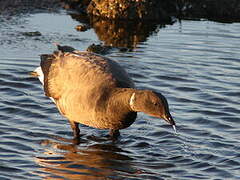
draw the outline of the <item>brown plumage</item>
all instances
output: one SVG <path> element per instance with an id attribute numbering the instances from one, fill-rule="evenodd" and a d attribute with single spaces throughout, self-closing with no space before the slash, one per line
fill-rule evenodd
<path id="1" fill-rule="evenodd" d="M 117 63 L 110 59 L 93 53 L 76 51 L 68 52 L 57 51 L 52 54 L 47 54 L 41 55 L 41 69 L 44 76 L 43 82 L 45 94 L 53 99 L 62 115 L 63 115 L 69 119 L 75 137 L 79 137 L 80 131 L 78 125 L 80 123 L 89 126 L 102 129 L 110 129 L 110 136 L 117 137 L 119 134 L 119 129 L 128 128 L 135 120 L 138 112 L 140 111 L 155 117 L 163 118 L 172 125 L 175 125 L 175 123 L 170 115 L 166 98 L 162 95 L 149 90 L 138 90 L 134 88 L 134 84 L 124 69 Z"/>

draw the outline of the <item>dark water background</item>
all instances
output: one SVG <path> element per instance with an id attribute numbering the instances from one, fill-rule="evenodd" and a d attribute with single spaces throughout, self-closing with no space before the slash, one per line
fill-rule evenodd
<path id="1" fill-rule="evenodd" d="M 41 13 L 26 15 L 6 17 L 0 16 L 0 179 L 144 179 L 240 179 L 240 30 L 240 23 L 227 24 L 207 21 L 184 21 L 162 27 L 150 24 L 147 30 L 134 25 L 128 29 L 99 23 L 96 27 L 85 32 L 78 32 L 73 28 L 79 23 L 64 11 L 59 13 Z M 30 77 L 27 73 L 39 65 L 39 54 L 52 52 L 54 48 L 52 41 L 70 45 L 83 51 L 92 43 L 102 43 L 131 47 L 136 47 L 124 53 L 115 48 L 107 56 L 113 58 L 126 68 L 136 83 L 137 88 L 149 88 L 161 92 L 168 98 L 172 114 L 177 124 L 178 135 L 174 134 L 172 128 L 160 120 L 140 113 L 135 123 L 127 129 L 121 131 L 121 136 L 117 142 L 113 142 L 106 138 L 108 132 L 83 126 L 81 127 L 82 141 L 79 145 L 74 145 L 71 140 L 72 136 L 70 127 L 66 119 L 60 115 L 51 100 L 45 97 L 40 84 L 37 79 Z M 21 33 L 29 31 L 40 31 L 43 36 L 35 37 L 28 37 Z M 117 32 L 114 28 L 119 28 L 120 40 L 112 38 Z M 100 27 L 107 27 L 104 32 Z"/>

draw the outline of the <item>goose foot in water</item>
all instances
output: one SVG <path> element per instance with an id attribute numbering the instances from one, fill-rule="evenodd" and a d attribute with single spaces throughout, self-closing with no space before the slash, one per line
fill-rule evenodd
<path id="1" fill-rule="evenodd" d="M 79 139 L 80 138 L 80 134 L 79 123 L 73 122 L 74 121 L 69 121 L 72 129 L 73 131 L 74 139 Z"/>
<path id="2" fill-rule="evenodd" d="M 81 141 L 80 137 L 74 137 L 72 140 L 73 145 L 78 145 L 82 142 Z"/>

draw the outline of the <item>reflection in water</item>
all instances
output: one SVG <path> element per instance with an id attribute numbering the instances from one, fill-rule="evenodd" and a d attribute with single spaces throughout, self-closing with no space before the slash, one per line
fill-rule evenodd
<path id="1" fill-rule="evenodd" d="M 154 32 L 158 32 L 160 25 L 158 26 L 159 25 L 152 23 L 138 22 L 134 22 L 128 21 L 130 22 L 122 21 L 114 21 L 99 19 L 93 18 L 91 22 L 94 29 L 96 33 L 101 41 L 104 41 L 105 45 L 117 47 L 121 47 L 134 48 L 141 42 L 142 42 L 146 41 L 149 36 Z"/>
<path id="2" fill-rule="evenodd" d="M 128 153 L 119 148 L 112 142 L 107 145 L 106 141 L 102 143 L 96 142 L 91 142 L 87 141 L 88 144 L 84 143 L 80 143 L 80 145 L 70 144 L 65 144 L 62 142 L 58 142 L 50 140 L 46 140 L 41 144 L 47 145 L 43 154 L 43 156 L 35 158 L 36 163 L 43 167 L 39 169 L 40 174 L 36 173 L 46 179 L 53 178 L 76 179 L 103 179 L 110 178 L 119 174 L 124 174 L 125 178 L 129 176 L 134 177 L 134 173 L 135 174 L 139 172 L 134 168 L 131 165 L 132 158 L 125 154 Z M 60 139 L 63 140 L 63 138 Z"/>
<path id="3" fill-rule="evenodd" d="M 159 24 L 152 22 L 147 22 L 125 21 L 120 21 L 104 19 L 97 17 L 91 17 L 90 22 L 91 25 L 94 29 L 99 39 L 104 42 L 104 45 L 108 46 L 119 47 L 134 48 L 141 42 L 142 42 L 146 41 L 148 37 L 154 33 L 157 33 L 161 27 L 164 27 L 164 25 Z M 88 23 L 85 18 L 81 16 L 77 16 L 76 14 L 71 14 L 72 18 L 77 20 L 82 23 Z"/>

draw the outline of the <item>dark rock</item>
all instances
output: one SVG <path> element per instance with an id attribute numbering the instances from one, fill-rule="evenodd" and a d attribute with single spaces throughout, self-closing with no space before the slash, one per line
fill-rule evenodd
<path id="1" fill-rule="evenodd" d="M 76 49 L 70 46 L 65 45 L 63 46 L 62 46 L 58 43 L 53 43 L 57 48 L 59 51 L 66 52 L 72 52 Z"/>
<path id="2" fill-rule="evenodd" d="M 46 11 L 58 11 L 62 6 L 61 0 L 40 0 L 42 1 L 36 0 L 0 0 L 0 14 L 9 15 L 13 15 L 25 13 L 30 13 L 42 11 L 48 10 Z"/>
<path id="3" fill-rule="evenodd" d="M 25 36 L 35 37 L 36 36 L 41 36 L 42 35 L 39 31 L 35 31 L 33 32 L 23 32 L 22 34 Z"/>
<path id="4" fill-rule="evenodd" d="M 87 25 L 78 25 L 74 28 L 78 31 L 79 31 L 83 32 L 89 29 L 91 27 Z"/>
<path id="5" fill-rule="evenodd" d="M 240 20 L 240 1 L 238 0 L 203 0 L 199 1 L 193 0 L 180 0 L 178 4 L 178 9 L 180 17 L 185 18 L 192 18 L 196 19 L 200 18 L 204 18 L 217 21 L 228 22 L 239 22 Z"/>
<path id="6" fill-rule="evenodd" d="M 96 44 L 91 44 L 86 50 L 86 51 L 95 53 L 100 54 L 107 54 L 110 49 L 111 51 L 112 47 L 108 46 L 107 46 L 100 44 L 94 45 Z"/>
<path id="7" fill-rule="evenodd" d="M 117 19 L 140 20 L 149 20 L 168 21 L 172 18 L 169 17 L 175 17 L 187 19 L 195 19 L 206 18 L 212 20 L 220 21 L 239 22 L 240 20 L 240 0 L 107 0 L 109 1 L 103 0 L 61 0 L 70 3 L 69 7 L 78 10 L 80 6 L 79 12 L 111 19 Z"/>
<path id="8" fill-rule="evenodd" d="M 87 13 L 86 9 L 91 1 L 92 0 L 62 0 L 60 1 L 64 2 L 64 8 L 67 9 L 74 9 L 82 13 L 87 14 Z"/>
<path id="9" fill-rule="evenodd" d="M 152 0 L 121 0 L 108 0 L 110 1 L 102 0 L 92 0 L 88 6 L 87 9 L 87 13 L 95 16 L 99 16 L 111 19 L 121 19 L 142 20 L 156 20 L 167 21 L 171 21 L 171 18 L 167 12 L 162 8 L 161 3 L 158 2 L 160 1 Z"/>

